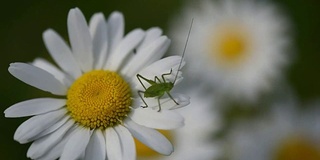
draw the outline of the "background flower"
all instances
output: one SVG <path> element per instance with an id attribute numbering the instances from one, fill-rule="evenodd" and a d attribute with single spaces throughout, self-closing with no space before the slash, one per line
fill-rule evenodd
<path id="1" fill-rule="evenodd" d="M 187 30 L 185 27 L 193 17 L 195 20 L 192 30 L 192 37 L 188 46 L 189 54 L 186 59 L 189 63 L 190 78 L 207 84 L 217 95 L 226 96 L 225 100 L 252 101 L 256 101 L 262 93 L 272 90 L 276 80 L 282 79 L 282 72 L 283 68 L 292 59 L 293 55 L 292 50 L 289 50 L 290 38 L 290 25 L 281 12 L 277 7 L 269 3 L 260 1 L 252 0 L 237 1 L 237 0 L 224 0 L 219 1 L 203 1 L 195 3 L 191 3 L 184 8 L 183 13 L 179 14 L 172 21 L 171 35 L 172 39 L 177 45 L 172 46 L 175 53 L 183 44 Z"/>
<path id="2" fill-rule="evenodd" d="M 320 113 L 319 102 L 313 102 L 312 106 L 307 105 L 308 109 L 303 110 L 299 108 L 297 102 L 287 101 L 274 104 L 270 112 L 265 113 L 259 118 L 252 120 L 244 120 L 235 124 L 227 138 L 226 144 L 225 148 L 227 151 L 225 156 L 229 159 L 244 160 L 252 159 L 267 160 L 298 160 L 302 159 L 309 160 L 315 160 L 320 158 L 320 119 L 319 115 Z"/>

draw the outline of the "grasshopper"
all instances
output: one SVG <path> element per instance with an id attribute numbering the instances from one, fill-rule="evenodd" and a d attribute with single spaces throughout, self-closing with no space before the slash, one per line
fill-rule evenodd
<path id="1" fill-rule="evenodd" d="M 181 60 L 178 68 L 177 73 L 173 82 L 167 81 L 166 82 L 165 76 L 168 76 L 172 74 L 172 67 L 169 73 L 165 73 L 161 75 L 161 79 L 157 76 L 154 77 L 154 80 L 148 79 L 139 74 L 136 75 L 137 78 L 145 90 L 145 91 L 138 90 L 138 94 L 142 100 L 145 105 L 146 106 L 140 106 L 147 109 L 148 105 L 144 99 L 145 98 L 157 98 L 159 107 L 158 112 L 162 111 L 161 110 L 160 98 L 166 93 L 169 97 L 175 104 L 179 105 L 179 103 L 175 100 L 174 99 L 170 93 L 170 92 L 174 86 L 177 79 L 178 73 L 180 70 L 180 69 L 184 56 L 188 42 L 192 26 L 193 22 L 193 18 L 192 20 L 184 48 Z M 143 80 L 150 84 L 151 86 L 147 88 L 145 86 L 142 82 L 142 80 Z M 141 95 L 144 94 L 144 96 Z"/>

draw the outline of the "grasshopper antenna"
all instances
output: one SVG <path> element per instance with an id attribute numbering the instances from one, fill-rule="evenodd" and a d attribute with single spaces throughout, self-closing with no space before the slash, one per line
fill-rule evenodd
<path id="1" fill-rule="evenodd" d="M 193 19 L 194 21 L 193 17 L 191 23 L 189 30 L 187 37 L 187 38 L 184 48 L 181 60 L 178 68 L 177 73 L 173 82 L 174 85 L 177 79 L 178 74 L 180 70 L 180 68 L 182 64 L 182 63 L 185 53 L 189 39 L 189 38 L 191 31 L 193 23 Z"/>

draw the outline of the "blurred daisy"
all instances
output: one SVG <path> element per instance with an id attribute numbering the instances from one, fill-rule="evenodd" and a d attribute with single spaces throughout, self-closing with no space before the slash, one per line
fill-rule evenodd
<path id="1" fill-rule="evenodd" d="M 221 125 L 221 118 L 213 108 L 215 104 L 211 97 L 206 96 L 202 90 L 195 88 L 185 92 L 190 96 L 192 101 L 188 107 L 181 108 L 178 112 L 182 114 L 186 118 L 184 127 L 178 129 L 167 131 L 161 131 L 174 143 L 175 149 L 171 156 L 163 156 L 149 149 L 141 144 L 137 145 L 137 151 L 138 159 L 145 160 L 143 159 L 164 160 L 192 160 L 196 159 L 205 160 L 211 160 L 217 158 L 221 153 L 220 147 L 218 146 L 218 142 L 213 140 L 212 135 L 220 129 Z"/>
<path id="2" fill-rule="evenodd" d="M 240 124 L 232 130 L 231 134 L 228 137 L 227 155 L 230 155 L 229 159 L 244 160 L 252 159 L 267 160 L 320 160 L 320 118 L 319 116 L 320 112 L 319 107 L 320 103 L 317 103 L 317 107 L 303 112 L 290 106 L 282 104 L 275 106 L 271 112 L 260 119 L 245 123 Z"/>
<path id="3" fill-rule="evenodd" d="M 253 101 L 260 92 L 270 90 L 272 86 L 272 82 L 280 77 L 281 69 L 287 62 L 288 56 L 286 50 L 288 46 L 288 25 L 286 21 L 274 6 L 264 3 L 259 3 L 253 0 L 239 1 L 234 0 L 219 1 L 199 1 L 186 7 L 182 15 L 177 16 L 173 21 L 171 28 L 171 34 L 174 44 L 173 52 L 176 53 L 184 42 L 188 31 L 183 28 L 194 18 L 194 23 L 188 47 L 188 53 L 187 57 L 190 74 L 196 81 L 203 81 L 212 86 L 218 95 L 222 95 L 242 100 Z"/>
<path id="4" fill-rule="evenodd" d="M 177 73 L 181 57 L 177 56 L 169 57 L 159 60 L 168 48 L 170 41 L 166 36 L 161 36 L 162 32 L 159 28 L 152 28 L 146 31 L 137 28 L 124 36 L 124 20 L 122 14 L 114 11 L 106 21 L 103 14 L 99 13 L 93 15 L 88 26 L 84 16 L 79 8 L 69 10 L 68 19 L 68 30 L 71 48 L 57 33 L 50 28 L 43 33 L 43 39 L 50 54 L 60 69 L 43 59 L 36 59 L 32 64 L 20 63 L 11 63 L 8 71 L 18 79 L 32 86 L 59 96 L 65 96 L 60 98 L 37 98 L 18 103 L 5 110 L 5 117 L 18 117 L 33 116 L 18 127 L 13 138 L 21 143 L 33 142 L 28 151 L 27 156 L 33 159 L 56 159 L 60 157 L 61 160 L 84 159 L 102 160 L 107 159 L 136 159 L 134 137 L 152 149 L 164 155 L 170 155 L 173 151 L 173 146 L 157 129 L 169 130 L 183 126 L 184 120 L 182 116 L 173 109 L 187 105 L 190 101 L 187 96 L 176 94 L 172 95 L 179 105 L 175 103 L 168 96 L 160 99 L 162 110 L 158 112 L 158 102 L 156 98 L 146 98 L 149 108 L 142 108 L 143 103 L 137 94 L 137 90 L 143 90 L 142 85 L 137 81 L 136 74 L 138 73 L 150 79 L 173 70 L 172 74 L 167 76 L 168 80 L 172 80 Z M 177 82 L 182 79 L 180 72 Z"/>

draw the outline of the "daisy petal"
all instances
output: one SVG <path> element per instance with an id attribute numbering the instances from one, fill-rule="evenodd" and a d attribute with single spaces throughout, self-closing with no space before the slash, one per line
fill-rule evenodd
<path id="1" fill-rule="evenodd" d="M 24 63 L 20 63 L 16 62 L 18 63 L 11 63 L 9 69 L 8 69 L 11 74 L 18 79 L 32 86 L 42 90 L 47 91 L 53 94 L 58 95 L 66 95 L 67 89 L 64 85 L 51 74 L 44 70 L 40 68 Z"/>
<path id="2" fill-rule="evenodd" d="M 121 143 L 122 153 L 122 159 L 129 160 L 134 160 L 136 157 L 136 153 L 135 144 L 132 136 L 130 132 L 124 127 L 120 125 L 119 125 L 115 127 L 115 131 L 116 131 L 119 137 Z"/>
<path id="3" fill-rule="evenodd" d="M 80 157 L 85 150 L 90 139 L 91 132 L 89 129 L 77 127 L 76 131 L 71 137 L 66 144 L 61 155 L 60 160 L 75 160 Z"/>
<path id="4" fill-rule="evenodd" d="M 132 58 L 123 70 L 123 72 L 129 75 L 129 76 L 133 76 L 143 67 L 152 63 L 156 60 L 160 59 L 168 48 L 170 44 L 170 40 L 165 36 L 161 36 L 163 37 L 160 37 L 152 43 L 138 51 L 136 55 Z"/>
<path id="5" fill-rule="evenodd" d="M 14 135 L 14 139 L 19 142 L 21 143 L 25 143 L 30 142 L 31 139 L 36 136 L 40 133 L 54 124 L 58 121 L 65 115 L 66 111 L 65 109 L 62 109 L 55 111 L 33 117 L 29 119 L 20 125 L 17 129 Z"/>
<path id="6" fill-rule="evenodd" d="M 90 20 L 89 27 L 93 42 L 93 52 L 94 68 L 97 69 L 101 69 L 103 65 L 106 60 L 107 55 L 108 51 L 108 45 L 107 26 L 104 15 L 101 13 L 95 13 Z"/>
<path id="7" fill-rule="evenodd" d="M 116 11 L 112 13 L 111 14 L 108 19 L 108 30 L 109 38 L 108 40 L 110 48 L 109 49 L 109 53 L 112 53 L 115 48 L 121 40 L 123 38 L 124 32 L 124 19 L 122 13 Z"/>
<path id="8" fill-rule="evenodd" d="M 53 160 L 58 159 L 61 155 L 65 146 L 65 145 L 68 141 L 74 134 L 77 130 L 76 129 L 77 126 L 73 125 L 68 131 L 62 138 L 60 141 L 58 141 L 56 145 L 51 148 L 48 152 L 41 157 L 36 160 Z"/>
<path id="9" fill-rule="evenodd" d="M 88 145 L 85 152 L 85 160 L 105 160 L 106 156 L 106 152 L 105 139 L 103 134 L 101 130 L 95 130 L 95 131 L 92 135 Z"/>
<path id="10" fill-rule="evenodd" d="M 130 118 L 134 121 L 139 124 L 150 128 L 163 129 L 173 129 L 181 127 L 184 125 L 184 119 L 181 115 L 176 112 L 172 110 L 162 110 L 159 112 L 156 110 L 149 108 L 145 108 L 139 107 L 141 108 L 133 109 L 130 115 Z"/>
<path id="11" fill-rule="evenodd" d="M 71 76 L 75 79 L 79 77 L 81 74 L 81 70 L 76 61 L 69 47 L 64 41 L 54 30 L 50 29 L 47 29 L 43 34 L 43 39 L 47 49 L 54 60 L 60 67 L 60 68 Z"/>
<path id="12" fill-rule="evenodd" d="M 36 136 L 33 137 L 29 140 L 32 141 L 33 141 L 49 134 L 57 130 L 58 129 L 67 122 L 70 118 L 70 117 L 65 115 L 64 117 L 53 125 L 46 129 Z"/>
<path id="13" fill-rule="evenodd" d="M 118 45 L 112 53 L 108 59 L 108 60 L 106 63 L 105 69 L 116 70 L 118 70 L 123 61 L 128 55 L 143 39 L 145 34 L 143 30 L 139 29 L 135 29 L 126 35 L 126 37 L 121 40 Z"/>
<path id="14" fill-rule="evenodd" d="M 38 99 L 33 99 L 21 102 L 13 105 L 4 111 L 5 115 L 5 117 L 23 117 L 28 116 L 41 114 L 45 113 L 59 109 L 65 105 L 66 104 L 66 100 L 65 99 L 45 98 L 36 98 Z"/>
<path id="15" fill-rule="evenodd" d="M 161 29 L 157 27 L 152 27 L 154 28 L 151 28 L 146 31 L 146 35 L 144 39 L 137 49 L 137 52 L 139 52 L 139 50 L 147 46 L 154 41 L 160 37 L 162 33 L 162 30 Z"/>
<path id="16" fill-rule="evenodd" d="M 69 10 L 68 19 L 68 30 L 70 41 L 70 43 L 72 47 L 72 51 L 77 60 L 79 65 L 84 72 L 86 72 L 92 70 L 93 64 L 93 63 L 92 42 L 91 37 L 87 23 L 84 16 L 81 11 L 77 8 L 76 8 Z"/>
<path id="17" fill-rule="evenodd" d="M 107 159 L 114 160 L 122 160 L 121 146 L 119 137 L 115 130 L 112 128 L 108 128 L 105 132 L 106 140 L 107 158 Z"/>
<path id="18" fill-rule="evenodd" d="M 56 131 L 49 135 L 37 140 L 34 142 L 32 144 L 28 150 L 27 155 L 29 157 L 32 159 L 37 159 L 44 155 L 47 152 L 61 140 L 67 131 L 71 128 L 74 123 L 73 121 L 68 121 L 67 123 L 62 126 Z"/>
<path id="19" fill-rule="evenodd" d="M 46 60 L 41 58 L 36 58 L 31 64 L 34 66 L 38 67 L 48 72 L 53 75 L 54 75 L 54 77 L 66 86 L 69 87 L 72 83 L 72 82 L 69 76 L 64 73 L 59 69 L 55 66 Z"/>
<path id="20" fill-rule="evenodd" d="M 174 69 L 177 70 L 178 67 L 181 61 L 181 56 L 169 56 L 171 57 L 167 57 L 155 62 L 148 66 L 144 69 L 139 72 L 142 75 L 146 75 L 149 79 L 149 74 L 150 76 L 153 75 L 152 77 L 150 77 L 151 78 L 155 78 L 154 77 L 155 74 L 156 75 L 161 76 L 162 74 L 167 73 L 172 69 L 173 70 L 173 74 L 175 74 Z M 181 69 L 184 65 L 185 63 L 183 60 L 182 62 Z"/>
<path id="21" fill-rule="evenodd" d="M 130 120 L 129 120 L 125 122 L 125 125 L 133 135 L 136 138 L 144 144 L 156 151 L 164 155 L 170 155 L 173 151 L 173 147 L 169 140 L 167 138 L 157 131 L 156 130 L 141 126 L 137 124 Z"/>

